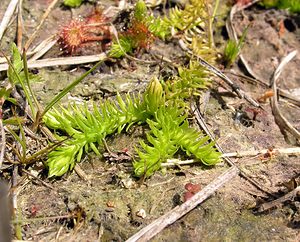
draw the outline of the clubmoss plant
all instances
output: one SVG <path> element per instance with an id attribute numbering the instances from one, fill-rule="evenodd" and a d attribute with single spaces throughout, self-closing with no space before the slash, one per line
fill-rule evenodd
<path id="1" fill-rule="evenodd" d="M 138 157 L 133 163 L 135 175 L 139 177 L 143 176 L 148 177 L 161 168 L 161 163 L 176 154 L 177 150 L 182 150 L 188 156 L 192 156 L 207 165 L 213 165 L 220 160 L 220 155 L 214 147 L 214 143 L 209 141 L 208 137 L 190 127 L 187 119 L 188 105 L 185 101 L 195 95 L 199 95 L 199 90 L 209 86 L 208 72 L 195 61 L 191 61 L 188 67 L 180 67 L 178 70 L 179 76 L 161 83 L 154 77 L 143 94 L 128 94 L 122 97 L 118 94 L 115 100 L 107 100 L 97 105 L 93 104 L 91 109 L 87 104 L 80 106 L 70 105 L 66 108 L 53 109 L 46 113 L 43 120 L 46 125 L 55 130 L 59 130 L 63 136 L 57 136 L 58 141 L 68 138 L 62 146 L 50 153 L 46 164 L 49 170 L 49 176 L 60 176 L 73 168 L 75 164 L 81 160 L 84 153 L 92 151 L 99 155 L 99 149 L 103 144 L 104 139 L 109 135 L 126 130 L 133 124 L 145 124 L 150 128 L 145 141 L 140 140 L 140 147 L 136 148 Z M 207 7 L 208 0 L 192 0 L 182 11 L 177 8 L 171 9 L 167 18 L 156 18 L 147 13 L 147 9 L 144 1 L 137 1 L 128 29 L 120 34 L 114 39 L 109 53 L 110 57 L 119 58 L 137 49 L 148 48 L 157 36 L 162 39 L 171 37 L 172 32 L 182 33 L 195 37 L 194 28 L 206 28 L 209 18 Z M 200 50 L 202 54 L 213 56 L 208 39 L 209 35 L 196 39 L 202 43 L 194 42 L 189 46 L 198 54 Z"/>
<path id="2" fill-rule="evenodd" d="M 127 94 L 123 99 L 118 94 L 115 102 L 110 100 L 105 101 L 97 106 L 93 104 L 92 112 L 87 106 L 70 105 L 68 108 L 60 108 L 60 110 L 53 109 L 46 114 L 43 119 L 46 125 L 52 129 L 64 131 L 70 138 L 59 148 L 49 154 L 49 158 L 47 162 L 49 169 L 49 176 L 61 176 L 68 170 L 73 168 L 75 164 L 75 160 L 80 161 L 83 153 L 92 150 L 99 155 L 99 152 L 95 144 L 102 145 L 103 141 L 107 136 L 116 132 L 121 132 L 126 126 L 129 127 L 136 123 L 142 123 L 152 116 L 162 103 L 162 89 L 157 79 L 150 83 L 150 84 L 143 96 Z M 56 137 L 60 140 L 66 137 Z"/>
<path id="3" fill-rule="evenodd" d="M 182 10 L 176 7 L 169 10 L 168 16 L 162 17 L 155 17 L 152 15 L 148 14 L 146 6 L 143 1 L 138 1 L 135 7 L 133 17 L 131 20 L 131 27 L 114 40 L 111 48 L 110 55 L 112 57 L 118 58 L 132 53 L 134 49 L 145 48 L 149 48 L 150 45 L 155 39 L 157 37 L 163 40 L 167 39 L 178 33 L 183 36 L 183 38 L 186 42 L 187 47 L 197 54 L 205 57 L 210 61 L 211 57 L 216 54 L 213 48 L 209 26 L 211 22 L 211 18 L 208 9 L 211 4 L 211 0 L 192 0 L 186 4 L 185 8 Z M 186 39 L 192 40 L 194 38 L 191 42 Z"/>
<path id="4" fill-rule="evenodd" d="M 71 105 L 67 108 L 54 109 L 48 112 L 44 117 L 45 124 L 50 128 L 64 132 L 69 138 L 62 146 L 50 153 L 47 163 L 49 170 L 49 176 L 60 176 L 74 167 L 75 163 L 81 160 L 83 153 L 87 152 L 91 150 L 99 154 L 98 146 L 102 145 L 105 138 L 109 135 L 127 129 L 132 125 L 146 123 L 149 125 L 150 131 L 147 135 L 148 145 L 144 141 L 140 141 L 141 149 L 137 148 L 139 159 L 134 162 L 135 175 L 139 177 L 144 176 L 148 177 L 156 171 L 160 169 L 161 162 L 174 155 L 178 149 L 185 151 L 187 155 L 192 155 L 207 165 L 214 165 L 220 158 L 219 154 L 213 147 L 213 143 L 208 142 L 209 138 L 191 128 L 188 127 L 187 116 L 184 108 L 178 108 L 176 100 L 170 101 L 168 107 L 166 104 L 165 95 L 163 88 L 158 79 L 154 78 L 149 84 L 143 95 L 139 95 L 127 94 L 123 99 L 118 93 L 116 101 L 108 100 L 98 105 L 97 107 L 94 103 L 91 111 L 87 105 L 79 106 Z M 58 140 L 65 139 L 65 136 L 57 136 Z"/>
<path id="5" fill-rule="evenodd" d="M 136 148 L 138 156 L 133 163 L 135 175 L 139 177 L 148 177 L 161 168 L 161 163 L 170 158 L 180 150 L 188 156 L 192 156 L 207 165 L 213 165 L 220 160 L 220 155 L 214 147 L 214 143 L 209 141 L 209 138 L 193 128 L 189 127 L 187 119 L 188 108 L 185 101 L 192 96 L 199 94 L 197 89 L 205 88 L 209 83 L 205 71 L 195 62 L 191 61 L 189 67 L 179 67 L 179 76 L 172 80 L 162 83 L 154 77 L 143 94 L 127 94 L 122 97 L 118 94 L 115 100 L 110 99 L 98 104 L 93 103 L 91 108 L 86 104 L 79 106 L 72 103 L 67 107 L 52 108 L 60 99 L 101 63 L 97 63 L 94 67 L 68 86 L 51 101 L 44 109 L 40 110 L 38 104 L 30 87 L 31 78 L 27 68 L 26 56 L 23 54 L 23 61 L 15 45 L 12 54 L 13 60 L 8 71 L 8 76 L 12 83 L 17 83 L 21 84 L 31 108 L 31 112 L 35 118 L 35 128 L 39 125 L 41 119 L 50 128 L 57 131 L 56 136 L 58 143 L 52 144 L 43 151 L 41 155 L 53 148 L 49 154 L 48 159 L 45 163 L 49 170 L 49 177 L 60 176 L 64 174 L 75 166 L 76 162 L 80 162 L 85 153 L 92 151 L 100 155 L 99 149 L 107 136 L 119 132 L 125 131 L 131 126 L 137 124 L 148 125 L 150 130 L 146 135 L 146 141 L 140 141 L 140 146 Z M 166 19 L 155 18 L 147 14 L 145 3 L 141 1 L 137 3 L 129 29 L 120 35 L 117 45 L 113 43 L 109 56 L 114 57 L 120 57 L 139 48 L 147 48 L 154 40 L 154 36 L 165 38 L 171 34 L 172 30 L 184 32 L 200 26 L 203 22 L 198 16 L 205 6 L 205 0 L 193 0 L 184 10 L 174 9 Z M 24 130 L 20 126 L 21 140 L 16 133 L 11 132 L 15 139 L 23 145 L 22 153 L 17 154 L 21 161 L 28 160 L 24 153 L 26 149 Z M 77 43 L 70 47 L 76 49 Z M 158 28 L 160 22 L 164 23 Z M 85 36 L 81 36 L 84 41 Z"/>
<path id="6" fill-rule="evenodd" d="M 209 78 L 208 71 L 196 61 L 190 61 L 189 66 L 187 67 L 178 67 L 178 76 L 174 77 L 164 82 L 163 85 L 167 100 L 182 99 L 182 100 L 187 99 L 193 96 L 200 96 L 200 89 L 205 89 L 209 87 L 211 83 Z"/>
<path id="7" fill-rule="evenodd" d="M 160 169 L 161 163 L 167 159 L 173 157 L 176 152 L 180 149 L 185 152 L 188 156 L 192 155 L 206 165 L 215 165 L 220 159 L 220 154 L 213 148 L 214 142 L 209 142 L 209 137 L 204 135 L 192 128 L 190 128 L 187 119 L 187 115 L 185 114 L 175 106 L 162 107 L 156 112 L 153 120 L 148 119 L 147 122 L 150 128 L 150 132 L 147 133 L 147 137 L 148 145 L 141 139 L 140 144 L 142 148 L 137 150 L 139 157 L 139 161 L 134 162 L 135 174 L 140 177 L 141 176 L 149 177 L 156 171 Z"/>

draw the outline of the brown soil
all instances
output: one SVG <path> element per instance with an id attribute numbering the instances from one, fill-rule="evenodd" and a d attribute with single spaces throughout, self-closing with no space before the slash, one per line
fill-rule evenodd
<path id="1" fill-rule="evenodd" d="M 38 241 L 123 241 L 157 218 L 183 202 L 184 186 L 191 181 L 204 187 L 229 167 L 224 163 L 208 169 L 198 164 L 171 169 L 157 173 L 143 183 L 133 177 L 130 161 L 113 161 L 90 154 L 79 164 L 87 176 L 86 181 L 73 172 L 58 179 L 49 179 L 44 175 L 42 163 L 25 168 L 30 172 L 37 175 L 52 188 L 47 187 L 38 180 L 20 172 L 17 198 L 22 230 L 22 239 Z M 289 191 L 285 185 L 295 179 L 296 185 L 300 172 L 299 155 L 276 155 L 269 157 L 240 158 L 235 161 L 248 177 L 260 184 L 261 190 L 249 183 L 245 178 L 238 177 L 228 183 L 212 197 L 154 237 L 153 241 L 298 241 L 300 234 L 300 219 L 299 194 L 269 211 L 259 214 L 256 210 L 258 205 L 282 196 Z M 205 120 L 211 130 L 216 136 L 218 142 L 225 152 L 230 152 L 291 147 L 296 143 L 292 137 L 283 135 L 274 120 L 269 102 L 262 104 L 264 109 L 254 121 L 250 104 L 232 95 L 228 95 L 228 91 L 215 84 L 210 91 L 210 98 L 206 107 Z M 299 15 L 292 15 L 285 11 L 263 9 L 254 6 L 236 15 L 233 23 L 239 35 L 250 22 L 251 24 L 242 53 L 257 74 L 265 80 L 269 81 L 281 58 L 294 49 L 300 50 L 300 36 Z M 143 89 L 152 76 L 159 76 L 160 66 L 144 64 L 122 59 L 118 64 L 107 63 L 77 86 L 64 100 L 65 103 L 69 99 L 98 101 L 113 95 L 117 92 L 139 91 Z M 48 103 L 51 98 L 92 65 L 81 66 L 46 68 L 38 70 L 45 81 L 33 84 L 42 105 Z M 49 16 L 34 45 L 55 33 L 74 16 L 84 15 L 92 10 L 92 4 L 87 3 L 72 12 L 58 4 Z M 25 41 L 34 30 L 40 17 L 50 1 L 44 0 L 24 0 L 23 7 Z M 300 98 L 300 54 L 287 65 L 281 77 L 279 87 Z M 107 142 L 112 152 L 120 152 L 126 148 L 134 154 L 134 146 L 145 131 L 141 128 L 133 128 L 127 133 L 110 137 Z M 185 54 L 175 42 L 167 43 L 158 40 L 149 52 L 163 55 L 179 63 L 184 60 Z M 280 109 L 294 127 L 300 130 L 300 108 L 280 99 Z M 230 75 L 240 87 L 254 98 L 259 98 L 267 89 L 255 83 Z M 8 50 L 15 34 L 16 26 L 12 23 L 2 42 L 2 50 Z M 243 119 L 238 119 L 237 114 L 225 108 L 225 102 L 243 113 Z M 54 57 L 62 55 L 57 45 L 45 56 Z M 0 7 L 0 20 L 10 0 L 4 0 Z M 238 65 L 234 65 L 231 70 L 237 73 L 244 73 Z M 101 3 L 105 8 L 114 4 L 114 0 Z M 279 35 L 280 20 L 284 22 L 284 32 Z M 136 214 L 142 209 L 146 212 L 146 217 L 142 218 Z M 219 45 L 224 46 L 224 38 L 218 35 Z M 81 219 L 71 219 L 69 215 L 76 213 Z M 144 53 L 141 59 L 151 58 L 150 54 Z M 1 176 L 9 178 L 9 172 L 3 172 Z M 262 190 L 269 191 L 271 196 Z"/>

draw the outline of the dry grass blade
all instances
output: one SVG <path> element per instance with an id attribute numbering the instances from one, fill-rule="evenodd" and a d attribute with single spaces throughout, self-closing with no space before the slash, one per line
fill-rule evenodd
<path id="1" fill-rule="evenodd" d="M 106 59 L 107 57 L 106 53 L 101 53 L 101 54 L 85 56 L 65 57 L 44 59 L 40 60 L 28 61 L 28 67 L 29 69 L 34 68 L 39 68 L 57 66 L 70 65 L 74 65 L 90 63 L 95 62 Z M 4 71 L 8 69 L 8 64 L 1 64 L 0 67 L 0 71 Z"/>
<path id="2" fill-rule="evenodd" d="M 34 61 L 38 59 L 44 55 L 46 53 L 55 45 L 57 41 L 57 36 L 55 35 L 53 35 L 43 41 L 37 46 L 35 47 L 33 51 L 27 52 L 27 56 L 32 55 L 34 55 L 27 61 Z"/>
<path id="3" fill-rule="evenodd" d="M 1 137 L 0 152 L 0 169 L 1 169 L 3 162 L 4 157 L 5 149 L 6 138 L 3 125 L 2 118 L 0 120 L 0 127 Z"/>
<path id="4" fill-rule="evenodd" d="M 225 153 L 221 156 L 224 157 L 239 157 L 254 156 L 266 154 L 269 152 L 272 152 L 272 154 L 278 154 L 276 153 L 283 154 L 299 154 L 300 152 L 300 147 L 293 147 L 289 148 L 285 148 L 273 149 L 271 151 L 267 149 L 266 149 L 255 151 L 249 150 L 251 151 L 246 151 L 227 153 Z"/>
<path id="5" fill-rule="evenodd" d="M 41 20 L 39 24 L 36 28 L 36 29 L 32 35 L 31 35 L 29 39 L 26 43 L 24 48 L 26 49 L 24 50 L 27 50 L 37 35 L 38 32 L 45 21 L 49 14 L 52 10 L 56 4 L 59 0 L 53 0 L 43 15 Z"/>
<path id="6" fill-rule="evenodd" d="M 11 0 L 11 1 L 7 8 L 3 18 L 0 25 L 0 42 L 2 38 L 6 29 L 7 29 L 8 25 L 12 18 L 19 0 Z"/>
<path id="7" fill-rule="evenodd" d="M 294 96 L 287 91 L 279 88 L 277 88 L 279 95 L 284 98 L 288 100 L 287 101 L 295 105 L 300 107 L 300 99 L 295 96 Z M 269 83 L 267 83 L 262 80 L 256 79 L 242 74 L 238 74 L 231 71 L 226 72 L 231 75 L 237 76 L 247 80 L 248 81 L 252 83 L 258 84 L 265 88 L 269 88 Z"/>
<path id="8" fill-rule="evenodd" d="M 285 130 L 292 134 L 299 142 L 300 139 L 300 132 L 292 126 L 292 125 L 283 115 L 280 110 L 278 106 L 278 100 L 277 88 L 276 83 L 277 85 L 277 80 L 279 77 L 284 67 L 297 55 L 297 51 L 296 50 L 291 52 L 285 57 L 283 59 L 275 71 L 272 78 L 271 82 L 272 88 L 274 95 L 271 99 L 271 106 L 274 117 L 276 122 L 280 128 L 280 129 Z"/>
<path id="9" fill-rule="evenodd" d="M 53 35 L 48 38 L 44 40 L 34 48 L 31 50 L 26 52 L 26 56 L 29 58 L 30 57 L 30 61 L 33 61 L 38 59 L 45 54 L 48 50 L 52 48 L 52 47 L 57 41 L 57 36 L 55 35 Z M 2 64 L 7 62 L 5 57 L 0 57 L 0 64 Z M 1 70 L 4 68 L 2 67 L 4 66 L 0 65 Z M 33 56 L 31 57 L 29 56 Z"/>
<path id="10" fill-rule="evenodd" d="M 214 180 L 202 190 L 194 195 L 192 198 L 181 205 L 176 207 L 159 218 L 154 221 L 150 224 L 128 239 L 127 242 L 133 242 L 137 241 L 141 242 L 148 241 L 164 229 L 164 228 L 173 223 L 193 209 L 208 198 L 213 194 L 220 188 L 239 174 L 239 170 L 235 167 L 230 168 Z"/>
<path id="11" fill-rule="evenodd" d="M 232 89 L 238 96 L 239 97 L 244 99 L 250 103 L 252 105 L 256 107 L 261 107 L 259 103 L 258 103 L 252 98 L 242 90 L 241 90 L 239 86 L 231 80 L 231 79 L 218 69 L 210 64 L 199 56 L 197 56 L 197 58 L 200 64 L 206 68 L 221 79 L 229 85 Z M 192 54 L 194 53 L 189 53 Z"/>
<path id="12" fill-rule="evenodd" d="M 22 11 L 22 6 L 23 0 L 20 0 L 18 5 L 18 9 L 17 26 L 17 45 L 20 50 L 22 49 L 23 30 L 23 26 Z"/>

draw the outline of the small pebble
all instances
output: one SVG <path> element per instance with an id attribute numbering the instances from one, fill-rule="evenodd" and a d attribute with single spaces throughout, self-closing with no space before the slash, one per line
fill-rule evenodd
<path id="1" fill-rule="evenodd" d="M 144 219 L 147 215 L 146 216 L 146 211 L 143 209 L 139 209 L 136 214 L 136 216 L 137 216 Z"/>

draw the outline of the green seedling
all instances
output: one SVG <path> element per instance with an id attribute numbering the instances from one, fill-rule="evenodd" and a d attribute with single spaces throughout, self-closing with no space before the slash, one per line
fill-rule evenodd
<path id="1" fill-rule="evenodd" d="M 4 55 L 8 63 L 9 67 L 7 73 L 8 79 L 12 86 L 14 86 L 18 84 L 20 84 L 25 94 L 25 96 L 28 101 L 32 116 L 35 118 L 36 112 L 36 108 L 34 104 L 30 95 L 30 93 L 32 93 L 29 82 L 29 77 L 28 71 L 27 67 L 25 72 L 24 69 L 24 62 L 23 62 L 19 51 L 16 45 L 13 43 L 11 47 L 12 57 L 12 61 L 11 61 Z M 39 78 L 35 75 L 31 75 L 31 79 L 30 81 L 37 81 L 38 79 Z M 36 97 L 32 99 L 36 100 Z"/>
<path id="2" fill-rule="evenodd" d="M 190 61 L 189 66 L 187 67 L 179 67 L 178 70 L 178 76 L 177 76 L 170 80 L 165 81 L 163 84 L 164 92 L 165 90 L 167 100 L 172 99 L 178 99 L 176 100 L 183 99 L 181 100 L 187 99 L 193 96 L 200 96 L 200 90 L 208 88 L 211 84 L 208 74 L 207 70 L 196 61 Z"/>
<path id="3" fill-rule="evenodd" d="M 245 38 L 247 33 L 248 27 L 243 31 L 243 32 L 241 37 L 237 43 L 235 40 L 230 40 L 229 39 L 225 47 L 223 57 L 226 68 L 227 67 L 231 66 L 236 60 L 239 55 L 244 44 Z"/>
<path id="4" fill-rule="evenodd" d="M 264 0 L 260 2 L 261 5 L 266 7 L 269 8 L 274 7 L 280 9 L 286 9 L 293 13 L 300 13 L 300 1 L 298 0 Z"/>
<path id="5" fill-rule="evenodd" d="M 74 8 L 78 7 L 82 4 L 83 0 L 64 0 L 63 4 L 66 6 L 73 8 Z"/>

